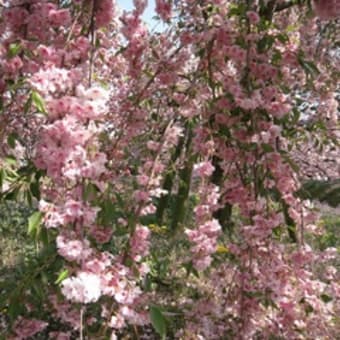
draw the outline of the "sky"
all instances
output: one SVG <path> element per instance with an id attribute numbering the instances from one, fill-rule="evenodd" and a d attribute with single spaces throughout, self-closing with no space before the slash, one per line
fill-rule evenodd
<path id="1" fill-rule="evenodd" d="M 144 12 L 142 16 L 144 20 L 151 28 L 158 23 L 151 18 L 156 15 L 155 10 L 155 1 L 153 0 L 148 0 L 148 6 Z M 134 9 L 133 2 L 133 0 L 116 0 L 117 3 L 120 8 L 124 10 L 130 10 Z"/>

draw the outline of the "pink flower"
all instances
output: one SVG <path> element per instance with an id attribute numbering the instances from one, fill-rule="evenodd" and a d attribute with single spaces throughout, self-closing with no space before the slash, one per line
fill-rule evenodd
<path id="1" fill-rule="evenodd" d="M 137 202 L 148 202 L 150 198 L 150 197 L 149 193 L 145 191 L 138 190 L 134 192 L 134 198 L 135 198 Z"/>
<path id="2" fill-rule="evenodd" d="M 207 222 L 199 227 L 199 231 L 202 233 L 206 234 L 209 238 L 217 237 L 220 233 L 221 231 L 221 227 L 219 223 L 216 219 L 214 219 L 212 220 Z"/>
<path id="3" fill-rule="evenodd" d="M 167 133 L 166 134 L 166 140 L 165 145 L 171 146 L 173 145 L 177 145 L 178 140 L 182 135 L 183 137 L 183 130 L 180 126 L 176 126 L 176 125 L 168 129 Z"/>
<path id="4" fill-rule="evenodd" d="M 102 0 L 97 2 L 96 3 L 95 20 L 97 28 L 102 27 L 104 27 L 109 25 L 113 19 L 114 11 L 114 7 L 113 0 Z"/>
<path id="5" fill-rule="evenodd" d="M 19 28 L 20 26 L 25 25 L 27 18 L 29 14 L 27 10 L 21 6 L 16 6 L 18 7 L 13 7 L 9 9 L 4 10 L 2 14 L 3 15 L 3 19 L 7 22 L 10 27 L 11 25 L 13 29 Z"/>
<path id="6" fill-rule="evenodd" d="M 55 51 L 50 47 L 43 45 L 39 45 L 39 47 L 37 49 L 38 54 L 40 55 L 41 59 L 46 61 L 47 60 L 51 57 L 54 52 L 55 54 Z"/>
<path id="7" fill-rule="evenodd" d="M 47 69 L 42 69 L 31 77 L 29 81 L 32 86 L 38 91 L 43 94 L 53 93 L 58 92 L 63 92 L 71 88 L 73 84 L 70 78 L 70 73 L 67 69 L 58 68 L 53 66 Z"/>
<path id="8" fill-rule="evenodd" d="M 154 151 L 158 151 L 160 147 L 160 143 L 153 141 L 152 142 L 151 140 L 147 142 L 147 148 L 150 150 Z"/>
<path id="9" fill-rule="evenodd" d="M 144 186 L 146 186 L 149 182 L 149 176 L 142 174 L 143 175 L 138 175 L 137 177 L 137 181 L 139 185 Z"/>
<path id="10" fill-rule="evenodd" d="M 163 21 L 169 21 L 171 18 L 171 10 L 172 10 L 171 6 L 171 2 L 168 0 L 156 0 L 156 11 L 160 17 Z"/>
<path id="11" fill-rule="evenodd" d="M 137 226 L 132 238 L 131 238 L 130 242 L 131 252 L 132 258 L 137 261 L 138 261 L 143 257 L 147 255 L 149 251 L 149 242 L 150 232 L 149 228 L 148 228 L 144 226 Z"/>
<path id="12" fill-rule="evenodd" d="M 273 116 L 278 118 L 282 118 L 291 110 L 291 106 L 289 104 L 276 101 L 273 102 L 267 105 L 267 109 Z"/>
<path id="13" fill-rule="evenodd" d="M 316 257 L 309 245 L 304 245 L 303 247 L 296 251 L 291 254 L 291 261 L 293 261 L 293 265 L 297 266 L 299 267 L 312 262 Z"/>
<path id="14" fill-rule="evenodd" d="M 87 89 L 85 89 L 83 85 L 78 85 L 76 89 L 76 93 L 78 97 L 94 101 L 107 101 L 109 97 L 109 92 L 102 87 L 98 86 L 93 86 Z M 85 46 L 87 46 L 88 42 L 87 40 Z"/>
<path id="15" fill-rule="evenodd" d="M 245 50 L 240 47 L 236 45 L 231 45 L 233 46 L 229 46 L 226 48 L 226 52 L 227 56 L 236 62 L 242 63 L 245 60 L 246 56 L 246 50 Z"/>
<path id="16" fill-rule="evenodd" d="M 110 241 L 111 237 L 112 237 L 113 231 L 111 228 L 106 228 L 98 226 L 93 227 L 90 232 L 92 237 L 96 240 L 97 243 L 104 244 Z"/>
<path id="17" fill-rule="evenodd" d="M 210 264 L 212 259 L 210 255 L 216 251 L 217 242 L 217 238 L 221 231 L 221 227 L 219 223 L 216 219 L 213 219 L 200 226 L 196 230 L 192 230 L 186 229 L 185 233 L 193 244 L 191 250 L 193 254 L 193 263 L 196 269 L 203 270 L 207 268 Z"/>
<path id="18" fill-rule="evenodd" d="M 77 145 L 74 150 L 71 151 L 68 155 L 68 156 L 65 160 L 66 165 L 63 167 L 62 171 L 64 176 L 72 180 L 76 180 L 76 179 L 81 177 L 82 173 L 82 171 L 87 161 L 87 156 L 86 151 L 81 145 Z"/>
<path id="19" fill-rule="evenodd" d="M 60 340 L 69 340 L 71 339 L 71 335 L 68 331 L 67 333 L 65 332 L 59 332 L 55 331 L 57 332 L 50 332 L 49 335 L 49 339 Z"/>
<path id="20" fill-rule="evenodd" d="M 4 64 L 4 71 L 9 74 L 15 74 L 23 67 L 23 63 L 20 57 L 19 56 L 15 56 L 15 57 L 11 59 Z"/>
<path id="21" fill-rule="evenodd" d="M 62 283 L 62 292 L 67 299 L 75 302 L 84 303 L 89 303 L 97 301 L 101 295 L 101 283 L 100 278 L 96 275 L 92 273 L 84 272 L 80 272 L 77 276 L 65 279 Z"/>
<path id="22" fill-rule="evenodd" d="M 141 211 L 141 215 L 143 216 L 151 214 L 154 214 L 155 213 L 157 209 L 155 205 L 151 204 L 149 204 L 145 206 Z"/>
<path id="23" fill-rule="evenodd" d="M 40 332 L 45 328 L 47 327 L 48 323 L 40 320 L 32 319 L 25 319 L 21 317 L 19 317 L 16 321 L 13 326 L 13 329 L 17 337 L 15 338 L 18 340 L 23 339 L 23 340 L 33 336 L 34 335 Z"/>
<path id="24" fill-rule="evenodd" d="M 77 201 L 70 199 L 65 204 L 64 209 L 65 215 L 70 221 L 74 221 L 74 220 L 79 218 L 83 216 L 83 207 L 82 202 Z"/>
<path id="25" fill-rule="evenodd" d="M 212 261 L 212 260 L 211 256 L 204 256 L 206 257 L 198 258 L 194 258 L 193 263 L 194 266 L 197 270 L 202 271 L 209 267 Z"/>
<path id="26" fill-rule="evenodd" d="M 252 11 L 248 11 L 246 14 L 248 18 L 250 23 L 255 25 L 259 23 L 260 19 L 259 15 L 256 12 Z"/>
<path id="27" fill-rule="evenodd" d="M 0 94 L 4 92 L 6 88 L 6 83 L 4 79 L 0 79 Z"/>
<path id="28" fill-rule="evenodd" d="M 58 209 L 58 208 L 54 206 L 54 205 L 43 200 L 39 200 L 39 210 L 44 213 L 45 213 L 44 219 L 44 223 L 47 228 L 55 228 L 59 226 L 59 225 L 63 225 L 65 221 L 63 216 Z"/>
<path id="29" fill-rule="evenodd" d="M 338 0 L 314 0 L 313 3 L 315 12 L 318 17 L 322 20 L 329 20 L 338 18 L 340 15 L 340 4 Z"/>
<path id="30" fill-rule="evenodd" d="M 102 174 L 106 172 L 106 166 L 105 166 L 107 162 L 106 154 L 105 154 L 101 152 L 97 152 L 86 162 L 85 166 L 81 169 L 81 173 L 83 177 L 90 178 L 94 180 L 99 178 Z"/>
<path id="31" fill-rule="evenodd" d="M 140 325 L 144 325 L 150 322 L 149 318 L 147 313 L 137 313 L 136 311 L 131 308 L 127 306 L 122 306 L 124 307 L 121 307 L 119 312 L 130 322 L 133 324 Z"/>
<path id="32" fill-rule="evenodd" d="M 74 239 L 68 239 L 62 235 L 58 235 L 56 240 L 58 252 L 59 254 L 69 261 L 75 261 L 79 262 L 86 258 L 91 254 L 91 250 L 89 247 L 89 242 L 86 240 L 83 241 Z"/>
<path id="33" fill-rule="evenodd" d="M 204 205 L 200 204 L 194 208 L 194 212 L 197 219 L 199 219 L 203 218 L 208 215 L 211 211 L 210 210 L 210 206 L 208 205 Z"/>
<path id="34" fill-rule="evenodd" d="M 71 22 L 71 18 L 70 13 L 68 9 L 62 9 L 58 10 L 50 10 L 48 14 L 48 18 L 52 26 L 58 27 L 59 26 L 68 26 Z"/>
<path id="35" fill-rule="evenodd" d="M 194 165 L 194 174 L 202 178 L 206 177 L 210 177 L 213 173 L 215 169 L 215 168 L 211 163 L 210 161 L 205 161 L 207 162 L 202 162 Z"/>
<path id="36" fill-rule="evenodd" d="M 121 304 L 128 305 L 132 305 L 135 301 L 137 297 L 141 294 L 141 291 L 139 287 L 134 287 L 136 286 L 129 287 L 128 285 L 124 285 L 124 286 L 117 290 L 114 296 L 116 301 Z"/>
<path id="37" fill-rule="evenodd" d="M 123 316 L 119 314 L 112 316 L 109 325 L 110 327 L 116 329 L 120 329 L 126 326 L 125 320 Z"/>
<path id="38" fill-rule="evenodd" d="M 89 260 L 88 262 L 88 259 L 84 265 L 83 263 L 83 267 L 85 271 L 90 272 L 95 274 L 100 275 L 105 272 L 106 268 L 111 265 L 111 263 L 110 259 L 105 259 L 105 256 L 100 257 L 102 258 L 94 258 Z"/>
<path id="39" fill-rule="evenodd" d="M 133 0 L 134 5 L 137 13 L 138 13 L 138 15 L 142 14 L 146 8 L 148 4 L 148 0 Z"/>

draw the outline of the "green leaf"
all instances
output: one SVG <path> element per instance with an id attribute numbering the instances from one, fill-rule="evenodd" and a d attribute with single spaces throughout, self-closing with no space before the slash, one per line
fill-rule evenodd
<path id="1" fill-rule="evenodd" d="M 24 112 L 27 113 L 28 113 L 29 109 L 30 110 L 32 103 L 32 96 L 29 96 L 29 97 L 24 105 Z"/>
<path id="2" fill-rule="evenodd" d="M 9 45 L 8 54 L 9 58 L 10 58 L 14 57 L 20 53 L 22 48 L 20 44 L 21 43 L 12 43 Z"/>
<path id="3" fill-rule="evenodd" d="M 35 182 L 30 183 L 30 190 L 32 195 L 38 200 L 40 200 L 40 189 L 39 182 L 37 181 L 33 181 Z"/>
<path id="4" fill-rule="evenodd" d="M 269 35 L 265 36 L 259 41 L 257 46 L 260 53 L 262 53 L 270 49 L 273 45 L 275 41 L 275 38 L 272 36 L 267 36 Z"/>
<path id="5" fill-rule="evenodd" d="M 9 165 L 16 165 L 17 161 L 16 158 L 12 155 L 7 155 L 5 159 L 5 162 Z"/>
<path id="6" fill-rule="evenodd" d="M 239 4 L 231 4 L 229 8 L 229 17 L 236 16 L 240 16 L 246 13 L 246 8 L 245 4 L 241 3 Z"/>
<path id="7" fill-rule="evenodd" d="M 16 188 L 9 192 L 5 194 L 4 199 L 7 200 L 16 200 L 19 194 L 20 188 L 21 187 L 16 187 Z"/>
<path id="8" fill-rule="evenodd" d="M 30 216 L 28 220 L 28 234 L 32 236 L 36 234 L 41 224 L 42 218 L 42 213 L 39 211 L 37 211 Z"/>
<path id="9" fill-rule="evenodd" d="M 282 43 L 287 43 L 289 41 L 289 37 L 288 35 L 284 33 L 281 33 L 277 35 L 276 38 Z"/>
<path id="10" fill-rule="evenodd" d="M 260 298 L 264 296 L 264 292 L 260 291 L 245 291 L 244 293 L 247 297 L 254 298 Z"/>
<path id="11" fill-rule="evenodd" d="M 68 269 L 66 269 L 62 271 L 58 276 L 57 281 L 56 279 L 55 284 L 59 285 L 61 282 L 67 278 L 69 274 Z"/>
<path id="12" fill-rule="evenodd" d="M 308 61 L 304 59 L 303 58 L 300 54 L 300 56 L 298 56 L 298 60 L 300 65 L 304 70 L 307 75 L 316 76 L 320 74 L 320 72 L 316 65 L 311 61 Z"/>
<path id="13" fill-rule="evenodd" d="M 95 199 L 97 195 L 98 191 L 98 189 L 96 185 L 92 183 L 88 183 L 84 185 L 83 196 L 83 200 L 88 201 Z"/>
<path id="14" fill-rule="evenodd" d="M 281 55 L 280 51 L 276 50 L 274 50 L 272 54 L 272 63 L 275 65 L 279 64 L 281 62 L 282 58 L 282 53 Z"/>
<path id="15" fill-rule="evenodd" d="M 99 214 L 99 218 L 101 219 L 102 223 L 108 225 L 112 224 L 115 219 L 116 215 L 116 207 L 114 203 L 113 203 L 111 199 L 108 199 L 104 201 L 101 206 L 101 210 Z"/>
<path id="16" fill-rule="evenodd" d="M 287 164 L 291 167 L 294 172 L 298 173 L 300 169 L 298 165 L 287 155 L 281 152 L 280 152 L 282 157 Z"/>
<path id="17" fill-rule="evenodd" d="M 18 316 L 24 314 L 25 310 L 26 310 L 25 305 L 26 304 L 21 303 L 20 298 L 15 297 L 10 303 L 7 311 L 9 316 L 11 320 L 15 320 Z"/>
<path id="18" fill-rule="evenodd" d="M 320 296 L 323 302 L 328 303 L 328 302 L 332 301 L 332 297 L 326 294 L 321 294 L 321 296 Z"/>
<path id="19" fill-rule="evenodd" d="M 301 115 L 299 110 L 297 109 L 299 108 L 293 107 L 292 112 L 293 113 L 292 118 L 292 122 L 290 122 L 294 125 L 297 124 L 300 118 L 300 114 Z"/>
<path id="20" fill-rule="evenodd" d="M 266 153 L 273 152 L 274 150 L 273 146 L 269 144 L 265 143 L 262 143 L 261 146 L 264 152 Z"/>
<path id="21" fill-rule="evenodd" d="M 297 196 L 303 199 L 318 200 L 321 202 L 324 202 L 333 207 L 337 207 L 340 203 L 340 180 L 336 179 L 336 180 L 327 181 L 317 180 L 311 180 L 304 182 L 302 186 L 296 193 Z"/>
<path id="22" fill-rule="evenodd" d="M 186 272 L 187 277 L 189 277 L 191 273 L 192 274 L 197 278 L 199 278 L 199 274 L 197 270 L 193 266 L 193 264 L 191 260 L 189 263 L 185 263 L 183 266 L 186 270 L 187 274 Z"/>
<path id="23" fill-rule="evenodd" d="M 32 91 L 31 97 L 34 104 L 38 111 L 46 114 L 45 104 L 44 100 L 38 92 L 34 91 Z"/>
<path id="24" fill-rule="evenodd" d="M 6 174 L 5 169 L 1 168 L 0 171 L 0 192 L 2 191 L 2 187 L 6 177 Z"/>
<path id="25" fill-rule="evenodd" d="M 42 243 L 45 247 L 49 244 L 49 242 L 48 233 L 46 228 L 41 228 L 38 233 L 37 237 Z"/>
<path id="26" fill-rule="evenodd" d="M 151 306 L 150 309 L 150 319 L 153 327 L 158 334 L 164 339 L 165 339 L 166 333 L 166 320 L 164 316 L 159 308 L 155 306 Z"/>
<path id="27" fill-rule="evenodd" d="M 10 134 L 7 138 L 7 142 L 9 146 L 13 149 L 15 148 L 16 144 L 16 139 L 18 138 L 18 134 L 14 132 Z"/>

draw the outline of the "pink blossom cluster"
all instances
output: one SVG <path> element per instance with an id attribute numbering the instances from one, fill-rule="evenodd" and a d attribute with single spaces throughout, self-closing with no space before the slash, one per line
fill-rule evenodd
<path id="1" fill-rule="evenodd" d="M 80 317 L 79 312 L 72 303 L 64 299 L 61 299 L 60 296 L 55 295 L 51 294 L 49 297 L 51 305 L 53 306 L 53 316 L 56 320 L 60 320 L 61 321 L 65 324 L 71 326 L 73 330 L 78 330 L 80 326 L 79 321 Z"/>
<path id="2" fill-rule="evenodd" d="M 78 147 L 84 146 L 86 142 L 90 139 L 91 133 L 83 127 L 78 125 L 78 121 L 72 116 L 66 116 L 63 120 L 58 120 L 51 124 L 44 127 L 41 135 L 41 139 L 37 147 L 36 165 L 47 170 L 48 175 L 54 178 L 60 178 L 62 170 L 70 153 Z"/>
<path id="3" fill-rule="evenodd" d="M 136 310 L 142 292 L 135 282 L 131 270 L 123 265 L 119 264 L 119 259 L 111 256 L 113 255 L 106 253 L 102 253 L 97 256 L 84 257 L 82 261 L 83 270 L 78 272 L 76 275 L 65 279 L 62 283 L 62 292 L 69 301 L 74 302 L 87 304 L 96 302 L 102 296 L 109 296 L 113 297 L 120 307 L 116 315 L 121 315 L 121 323 L 113 322 L 112 316 L 104 313 L 106 317 L 111 318 L 110 327 L 115 328 L 120 328 L 126 325 L 125 321 L 133 323 L 142 324 L 147 323 L 147 318 L 143 313 Z M 60 317 L 64 318 L 68 313 L 66 309 L 64 317 L 62 314 Z"/>
<path id="4" fill-rule="evenodd" d="M 106 155 L 100 152 L 92 152 L 89 154 L 86 149 L 86 144 L 95 141 L 90 139 L 98 130 L 93 123 L 86 127 L 82 123 L 89 119 L 97 119 L 104 114 L 104 109 L 107 98 L 106 92 L 99 88 L 94 87 L 86 91 L 79 86 L 77 90 L 79 97 L 71 97 L 67 96 L 60 99 L 53 99 L 49 101 L 48 107 L 54 119 L 59 118 L 45 127 L 41 135 L 41 139 L 37 149 L 36 165 L 42 168 L 46 168 L 49 175 L 57 178 L 63 175 L 69 179 L 76 180 L 83 177 L 88 178 L 95 179 L 99 178 L 101 174 L 105 172 Z"/>
<path id="5" fill-rule="evenodd" d="M 322 20 L 328 20 L 337 19 L 340 15 L 340 5 L 338 1 L 336 0 L 314 0 L 313 3 L 315 12 L 318 17 Z"/>
<path id="6" fill-rule="evenodd" d="M 82 241 L 77 239 L 70 239 L 60 234 L 57 237 L 56 242 L 58 250 L 59 255 L 60 255 L 69 261 L 75 261 L 79 262 L 86 260 L 91 254 L 90 243 L 86 240 Z"/>
<path id="7" fill-rule="evenodd" d="M 104 27 L 108 26 L 113 20 L 115 12 L 115 3 L 111 0 L 96 0 L 95 2 L 94 0 L 95 14 L 95 20 L 96 26 L 97 28 Z"/>
<path id="8" fill-rule="evenodd" d="M 58 68 L 53 66 L 47 69 L 42 69 L 37 72 L 31 77 L 30 81 L 33 87 L 38 91 L 44 94 L 52 94 L 58 92 L 64 93 L 72 87 L 73 83 L 71 76 L 72 72 L 67 70 L 63 68 Z"/>
<path id="9" fill-rule="evenodd" d="M 144 226 L 137 226 L 135 231 L 130 241 L 131 253 L 132 258 L 136 261 L 142 260 L 141 259 L 141 258 L 147 255 L 149 250 L 150 238 L 150 229 Z"/>
<path id="10" fill-rule="evenodd" d="M 212 175 L 215 169 L 211 162 L 207 161 L 208 162 L 202 162 L 194 165 L 194 174 L 202 178 L 209 177 Z"/>
<path id="11" fill-rule="evenodd" d="M 135 8 L 135 9 L 138 14 L 142 14 L 146 8 L 148 4 L 148 0 L 135 0 L 133 1 Z"/>
<path id="12" fill-rule="evenodd" d="M 23 6 L 18 5 L 7 8 L 4 12 L 4 15 L 6 19 L 6 23 L 15 32 L 20 30 L 24 25 L 27 29 L 26 34 L 30 39 L 34 38 L 43 41 L 48 38 L 50 32 L 45 27 L 68 27 L 71 23 L 71 15 L 69 9 L 58 9 L 57 5 L 51 2 L 40 2 L 29 4 L 29 11 Z"/>
<path id="13" fill-rule="evenodd" d="M 148 31 L 147 28 L 143 22 L 140 17 L 141 13 L 137 11 L 132 13 L 124 13 L 122 17 L 123 26 L 121 27 L 121 31 L 124 36 L 128 41 L 128 45 L 124 55 L 128 62 L 129 74 L 133 77 L 137 77 L 139 72 L 141 72 L 142 68 L 142 55 L 147 46 Z"/>
<path id="14" fill-rule="evenodd" d="M 167 0 L 156 0 L 156 12 L 160 17 L 163 21 L 169 21 L 171 17 L 172 11 L 171 1 Z"/>
<path id="15" fill-rule="evenodd" d="M 193 244 L 191 248 L 191 252 L 193 253 L 193 263 L 196 269 L 200 270 L 204 270 L 210 265 L 212 260 L 211 255 L 216 252 L 217 242 L 217 238 L 221 232 L 221 227 L 219 223 L 216 218 L 201 225 L 195 230 L 191 230 L 187 229 L 185 232 L 189 239 Z"/>
<path id="16" fill-rule="evenodd" d="M 98 244 L 103 244 L 109 242 L 112 237 L 113 231 L 112 229 L 108 227 L 104 227 L 96 225 L 95 225 L 91 227 L 89 232 L 91 236 L 92 237 L 93 237 Z"/>
<path id="17" fill-rule="evenodd" d="M 218 186 L 211 184 L 209 184 L 201 190 L 201 202 L 194 209 L 194 211 L 195 217 L 198 222 L 204 220 L 204 219 L 208 219 L 211 214 L 219 208 L 220 204 L 219 199 L 220 201 L 220 190 Z"/>
<path id="18" fill-rule="evenodd" d="M 127 306 L 125 306 L 120 308 L 116 314 L 112 316 L 110 321 L 109 324 L 111 328 L 116 329 L 118 330 L 123 328 L 126 327 L 126 321 L 128 321 L 132 324 L 143 326 L 147 325 L 150 321 L 148 315 L 145 313 L 138 313 L 131 308 Z"/>
<path id="19" fill-rule="evenodd" d="M 95 221 L 97 213 L 100 209 L 96 207 L 91 207 L 87 205 L 80 201 L 76 201 L 72 199 L 67 199 L 62 205 L 61 203 L 57 206 L 51 203 L 49 203 L 43 200 L 39 201 L 40 210 L 45 213 L 44 220 L 47 228 L 55 228 L 60 226 L 64 226 L 70 223 L 79 222 L 81 219 L 83 224 L 87 227 L 92 226 Z"/>
<path id="20" fill-rule="evenodd" d="M 278 214 L 270 218 L 265 218 L 260 215 L 255 215 L 253 218 L 254 225 L 246 226 L 242 226 L 242 232 L 244 235 L 244 237 L 248 244 L 260 244 L 265 239 L 271 236 L 273 229 L 284 223 L 283 215 Z"/>
<path id="21" fill-rule="evenodd" d="M 45 329 L 47 327 L 48 323 L 40 320 L 32 319 L 25 319 L 21 317 L 19 317 L 13 326 L 14 331 L 16 335 L 16 339 L 20 340 L 22 339 L 23 340 L 33 336 L 38 333 Z"/>
<path id="22" fill-rule="evenodd" d="M 80 303 L 88 303 L 95 302 L 99 299 L 101 295 L 101 291 L 100 280 L 98 276 L 94 274 L 85 272 L 79 272 L 76 277 L 71 277 L 64 280 L 62 284 L 62 292 L 68 300 Z"/>
<path id="23" fill-rule="evenodd" d="M 61 332 L 55 331 L 57 332 L 49 332 L 49 337 L 54 339 L 57 340 L 69 340 L 71 339 L 71 335 L 70 332 Z"/>

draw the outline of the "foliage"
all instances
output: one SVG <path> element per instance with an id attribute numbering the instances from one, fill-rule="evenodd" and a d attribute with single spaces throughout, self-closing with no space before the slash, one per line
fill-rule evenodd
<path id="1" fill-rule="evenodd" d="M 326 181 L 314 180 L 310 180 L 306 182 L 300 189 L 298 193 L 303 199 L 309 199 L 313 200 L 318 199 L 322 203 L 326 203 L 332 207 L 336 207 L 340 205 L 340 180 Z"/>
<path id="2" fill-rule="evenodd" d="M 35 254 L 35 245 L 33 240 L 30 241 L 27 235 L 27 219 L 31 212 L 31 208 L 25 205 L 9 201 L 7 201 L 0 205 L 0 219 L 1 223 L 0 228 L 0 241 L 1 257 L 0 268 L 14 266 L 20 258 L 28 257 Z"/>

